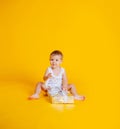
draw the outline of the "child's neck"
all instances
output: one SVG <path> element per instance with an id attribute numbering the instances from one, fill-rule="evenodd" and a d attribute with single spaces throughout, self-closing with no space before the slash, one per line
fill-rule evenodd
<path id="1" fill-rule="evenodd" d="M 62 68 L 60 66 L 55 68 L 53 67 L 51 67 L 53 71 L 54 70 L 60 70 Z"/>

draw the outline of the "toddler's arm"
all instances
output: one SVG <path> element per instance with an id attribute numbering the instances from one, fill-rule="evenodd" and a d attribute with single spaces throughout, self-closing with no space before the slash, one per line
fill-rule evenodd
<path id="1" fill-rule="evenodd" d="M 48 69 L 47 69 L 43 77 L 44 82 L 45 81 L 52 77 L 51 73 L 49 73 Z"/>
<path id="2" fill-rule="evenodd" d="M 63 90 L 67 90 L 68 83 L 67 78 L 65 70 L 63 74 L 62 84 L 62 88 Z"/>

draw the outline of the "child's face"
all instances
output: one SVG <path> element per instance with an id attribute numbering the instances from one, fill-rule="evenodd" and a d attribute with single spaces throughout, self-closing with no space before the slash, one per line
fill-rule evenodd
<path id="1" fill-rule="evenodd" d="M 50 64 L 52 68 L 56 68 L 61 66 L 60 65 L 62 62 L 61 55 L 51 55 L 50 58 Z"/>

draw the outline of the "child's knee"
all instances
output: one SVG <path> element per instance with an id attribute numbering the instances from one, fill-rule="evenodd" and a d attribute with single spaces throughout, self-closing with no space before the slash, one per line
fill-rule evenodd
<path id="1" fill-rule="evenodd" d="M 71 89 L 75 87 L 74 84 L 69 84 L 68 87 L 68 89 Z"/>
<path id="2" fill-rule="evenodd" d="M 43 91 L 47 91 L 47 90 L 43 82 L 39 82 L 38 81 L 37 86 L 43 90 Z"/>
<path id="3" fill-rule="evenodd" d="M 70 84 L 71 89 L 72 87 L 76 87 L 75 86 L 74 84 Z"/>
<path id="4" fill-rule="evenodd" d="M 41 82 L 38 82 L 37 85 L 40 86 L 44 83 Z"/>

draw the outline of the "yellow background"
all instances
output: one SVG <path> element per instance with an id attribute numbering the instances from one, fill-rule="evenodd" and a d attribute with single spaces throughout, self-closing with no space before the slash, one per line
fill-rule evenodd
<path id="1" fill-rule="evenodd" d="M 9 0 L 0 0 L 0 100 L 0 129 L 55 129 L 91 129 L 120 129 L 120 51 L 120 8 L 119 0 L 64 0 Z M 74 105 L 53 105 L 49 103 L 48 98 L 41 94 L 41 98 L 36 101 L 28 101 L 27 97 L 33 93 L 35 85 L 38 81 L 42 81 L 42 77 L 46 68 L 49 66 L 49 55 L 52 50 L 58 49 L 62 51 L 64 55 L 64 60 L 62 65 L 66 70 L 69 82 L 75 84 L 77 89 L 78 93 L 86 96 L 86 101 L 82 102 L 76 101 Z"/>

